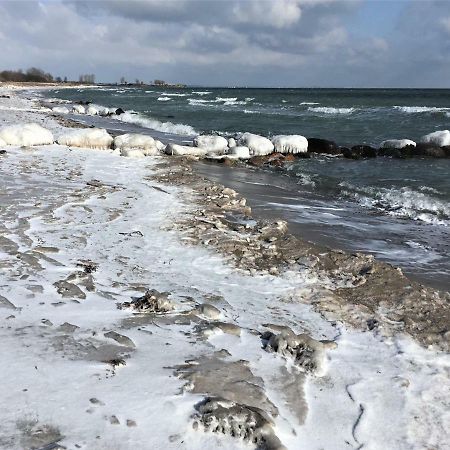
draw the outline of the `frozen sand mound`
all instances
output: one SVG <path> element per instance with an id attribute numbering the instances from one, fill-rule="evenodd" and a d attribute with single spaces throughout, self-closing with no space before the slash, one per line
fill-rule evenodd
<path id="1" fill-rule="evenodd" d="M 85 148 L 100 149 L 109 149 L 114 140 L 105 129 L 90 128 L 88 129 L 78 129 L 64 134 L 57 139 L 58 144 L 62 145 Z"/>
<path id="2" fill-rule="evenodd" d="M 381 141 L 380 148 L 387 149 L 400 149 L 404 148 L 408 146 L 416 146 L 416 142 L 413 141 L 408 139 L 393 139 L 389 140 L 386 140 L 382 142 Z"/>
<path id="3" fill-rule="evenodd" d="M 8 126 L 0 129 L 0 139 L 4 141 L 6 145 L 27 146 L 44 145 L 53 144 L 54 140 L 53 134 L 50 131 L 35 123 L 28 123 L 30 124 Z"/>
<path id="4" fill-rule="evenodd" d="M 450 131 L 448 130 L 443 130 L 441 131 L 437 131 L 426 135 L 421 138 L 421 142 L 424 143 L 434 144 L 440 146 L 438 147 L 449 146 L 450 144 Z"/>
<path id="5" fill-rule="evenodd" d="M 302 153 L 306 153 L 308 150 L 308 143 L 307 139 L 303 136 L 299 135 L 280 135 L 273 137 L 272 142 L 276 152 L 281 153 L 291 153 L 295 154 Z"/>
<path id="6" fill-rule="evenodd" d="M 115 137 L 113 143 L 114 148 L 120 150 L 122 156 L 131 156 L 138 157 L 138 151 L 144 156 L 151 156 L 159 154 L 159 150 L 156 142 L 151 136 L 140 134 L 126 134 Z"/>
<path id="7" fill-rule="evenodd" d="M 242 134 L 238 140 L 238 144 L 249 148 L 251 154 L 255 156 L 263 156 L 268 155 L 273 152 L 274 146 L 272 142 L 268 139 L 262 136 L 256 135 L 249 132 Z"/>
<path id="8" fill-rule="evenodd" d="M 228 148 L 228 140 L 222 136 L 206 135 L 196 136 L 193 141 L 194 147 L 203 148 L 210 152 L 217 153 L 221 153 L 225 152 Z"/>

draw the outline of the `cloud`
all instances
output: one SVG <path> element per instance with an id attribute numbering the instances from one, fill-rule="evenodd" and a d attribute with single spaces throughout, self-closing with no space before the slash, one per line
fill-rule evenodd
<path id="1" fill-rule="evenodd" d="M 73 0 L 33 1 L 0 1 L 0 44 L 2 48 L 2 66 L 11 68 L 39 66 L 58 75 L 77 78 L 79 73 L 94 72 L 101 81 L 116 81 L 122 76 L 147 80 L 158 78 L 195 84 L 216 85 L 293 86 L 356 86 L 449 85 L 450 13 L 447 2 L 402 2 L 395 26 L 389 29 L 382 25 L 369 35 L 357 31 L 364 1 L 310 0 L 152 0 L 141 1 L 109 0 L 99 1 Z M 387 3 L 379 1 L 378 8 L 390 7 Z M 433 71 L 422 69 L 431 66 Z"/>

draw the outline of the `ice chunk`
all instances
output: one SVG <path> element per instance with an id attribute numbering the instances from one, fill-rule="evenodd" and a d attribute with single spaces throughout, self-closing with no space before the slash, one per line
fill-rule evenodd
<path id="1" fill-rule="evenodd" d="M 406 139 L 393 139 L 391 140 L 387 140 L 383 141 L 380 145 L 380 148 L 401 149 L 407 146 L 416 146 L 416 144 L 414 141 Z"/>
<path id="2" fill-rule="evenodd" d="M 223 153 L 228 147 L 228 141 L 224 137 L 211 135 L 201 135 L 196 137 L 195 137 L 193 142 L 194 146 L 202 148 L 207 149 L 208 152 L 219 153 Z"/>
<path id="3" fill-rule="evenodd" d="M 84 106 L 82 105 L 74 105 L 72 109 L 74 113 L 81 114 L 85 114 L 86 112 L 86 110 Z"/>
<path id="4" fill-rule="evenodd" d="M 57 107 L 53 107 L 52 110 L 53 112 L 63 114 L 68 114 L 70 112 L 68 108 L 64 106 L 59 106 Z"/>
<path id="5" fill-rule="evenodd" d="M 228 147 L 231 148 L 236 147 L 237 145 L 236 140 L 233 138 L 229 138 L 228 141 Z"/>
<path id="6" fill-rule="evenodd" d="M 443 130 L 441 131 L 436 131 L 426 135 L 421 138 L 421 142 L 426 143 L 435 144 L 441 147 L 450 145 L 450 131 L 448 130 Z"/>
<path id="7" fill-rule="evenodd" d="M 240 146 L 235 146 L 230 149 L 230 155 L 232 155 L 236 156 L 241 159 L 249 159 L 250 157 L 250 151 L 248 147 Z"/>
<path id="8" fill-rule="evenodd" d="M 159 140 L 155 140 L 155 145 L 157 149 L 161 152 L 164 150 L 165 146 L 165 144 L 164 144 L 160 141 Z"/>
<path id="9" fill-rule="evenodd" d="M 167 155 L 184 156 L 205 156 L 208 152 L 208 150 L 203 148 L 195 147 L 184 146 L 170 143 L 166 146 L 164 151 Z"/>
<path id="10" fill-rule="evenodd" d="M 291 153 L 295 154 L 300 153 L 306 153 L 308 149 L 308 143 L 307 139 L 303 136 L 299 135 L 280 135 L 272 138 L 272 142 L 274 146 L 276 152 L 283 153 Z"/>
<path id="11" fill-rule="evenodd" d="M 28 123 L 30 124 L 8 126 L 0 129 L 0 137 L 6 144 L 11 145 L 23 146 L 44 145 L 51 144 L 55 141 L 53 135 L 50 131 L 35 123 Z"/>
<path id="12" fill-rule="evenodd" d="M 86 129 L 77 129 L 64 134 L 57 139 L 57 144 L 77 147 L 99 149 L 110 149 L 113 139 L 105 129 L 88 128 Z"/>
<path id="13" fill-rule="evenodd" d="M 95 106 L 91 105 L 86 109 L 86 114 L 91 115 L 97 115 L 99 114 L 99 110 Z"/>
<path id="14" fill-rule="evenodd" d="M 154 139 L 150 136 L 142 134 L 124 134 L 114 138 L 114 148 L 121 151 L 122 156 L 132 156 L 136 157 L 138 154 L 137 152 L 133 152 L 133 150 L 137 150 L 141 152 L 145 156 L 157 155 L 159 152 Z"/>
<path id="15" fill-rule="evenodd" d="M 274 146 L 270 140 L 264 137 L 250 133 L 243 133 L 238 140 L 239 145 L 248 147 L 252 155 L 257 156 L 264 156 L 269 154 L 273 152 Z"/>

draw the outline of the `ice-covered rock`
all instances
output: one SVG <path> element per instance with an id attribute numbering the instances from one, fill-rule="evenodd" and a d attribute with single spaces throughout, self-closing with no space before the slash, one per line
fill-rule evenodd
<path id="1" fill-rule="evenodd" d="M 165 146 L 165 144 L 164 144 L 160 141 L 159 140 L 155 140 L 155 145 L 157 149 L 161 152 L 164 150 Z"/>
<path id="2" fill-rule="evenodd" d="M 80 114 L 85 114 L 86 112 L 86 108 L 82 105 L 75 105 L 72 107 L 72 111 L 75 113 Z"/>
<path id="3" fill-rule="evenodd" d="M 306 153 L 308 150 L 308 143 L 307 139 L 303 136 L 299 135 L 279 135 L 272 138 L 272 142 L 274 146 L 276 152 L 283 153 L 291 153 L 295 154 L 300 153 Z"/>
<path id="4" fill-rule="evenodd" d="M 64 134 L 57 139 L 57 144 L 64 145 L 84 148 L 103 149 L 109 149 L 114 140 L 105 129 L 91 128 L 87 128 L 85 129 L 77 129 Z"/>
<path id="5" fill-rule="evenodd" d="M 414 141 L 407 139 L 393 139 L 389 140 L 386 140 L 382 142 L 381 141 L 380 148 L 388 149 L 386 148 L 395 149 L 401 149 L 408 146 L 416 146 L 416 144 Z"/>
<path id="6" fill-rule="evenodd" d="M 448 130 L 443 130 L 441 131 L 436 131 L 426 135 L 421 138 L 421 142 L 423 143 L 427 143 L 434 144 L 440 147 L 449 146 L 450 146 L 450 131 Z"/>
<path id="7" fill-rule="evenodd" d="M 135 148 L 126 148 L 120 150 L 120 155 L 125 157 L 138 158 L 143 158 L 147 156 L 144 152 L 143 150 Z"/>
<path id="8" fill-rule="evenodd" d="M 138 150 L 145 156 L 157 155 L 159 152 L 154 139 L 150 136 L 142 134 L 124 134 L 114 138 L 114 148 L 121 151 L 122 156 L 130 156 L 134 154 L 131 150 Z"/>
<path id="9" fill-rule="evenodd" d="M 270 140 L 262 136 L 257 135 L 250 133 L 243 133 L 238 140 L 238 144 L 249 148 L 251 155 L 256 156 L 262 156 L 267 155 L 273 152 L 274 146 Z"/>
<path id="10" fill-rule="evenodd" d="M 99 112 L 98 108 L 92 105 L 89 105 L 86 110 L 85 113 L 88 115 L 98 115 L 99 113 Z"/>
<path id="11" fill-rule="evenodd" d="M 58 107 L 53 107 L 52 110 L 53 112 L 61 114 L 68 114 L 70 112 L 68 108 L 64 106 L 56 106 Z"/>
<path id="12" fill-rule="evenodd" d="M 233 138 L 229 138 L 228 141 L 228 146 L 230 149 L 237 146 L 236 140 Z"/>
<path id="13" fill-rule="evenodd" d="M 50 131 L 35 123 L 30 123 L 28 124 L 8 126 L 0 129 L 0 138 L 8 145 L 27 146 L 52 144 L 54 141 L 53 135 Z"/>
<path id="14" fill-rule="evenodd" d="M 240 159 L 248 159 L 252 156 L 250 156 L 250 151 L 248 147 L 240 146 L 235 146 L 230 149 L 230 155 L 232 155 L 236 156 Z"/>
<path id="15" fill-rule="evenodd" d="M 208 150 L 203 148 L 195 147 L 184 146 L 170 143 L 165 147 L 164 151 L 167 155 L 180 156 L 205 156 L 208 152 Z"/>
<path id="16" fill-rule="evenodd" d="M 207 149 L 208 152 L 213 153 L 221 153 L 225 152 L 228 148 L 228 143 L 227 139 L 221 136 L 207 135 L 200 135 L 195 137 L 193 143 L 195 147 Z"/>

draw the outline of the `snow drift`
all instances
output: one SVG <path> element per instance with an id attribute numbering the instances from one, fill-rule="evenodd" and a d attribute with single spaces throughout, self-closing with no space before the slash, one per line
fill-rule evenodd
<path id="1" fill-rule="evenodd" d="M 251 154 L 255 156 L 263 156 L 268 155 L 273 152 L 274 146 L 270 140 L 264 137 L 250 133 L 243 133 L 238 140 L 238 144 L 249 148 Z"/>
<path id="2" fill-rule="evenodd" d="M 64 134 L 57 139 L 57 144 L 77 147 L 99 149 L 109 149 L 114 139 L 103 129 L 89 128 L 87 129 L 77 129 Z"/>
<path id="3" fill-rule="evenodd" d="M 306 153 L 308 149 L 308 143 L 307 139 L 303 136 L 299 135 L 280 135 L 272 138 L 272 142 L 274 146 L 276 152 L 283 153 L 291 153 L 295 154 L 300 153 Z"/>
<path id="4" fill-rule="evenodd" d="M 27 146 L 52 144 L 54 140 L 53 134 L 48 130 L 36 123 L 28 123 L 30 124 L 8 126 L 0 129 L 0 138 L 8 145 Z"/>
<path id="5" fill-rule="evenodd" d="M 450 145 L 450 131 L 448 130 L 443 130 L 441 131 L 436 131 L 426 135 L 421 138 L 421 143 L 426 143 L 435 144 L 441 147 Z"/>

